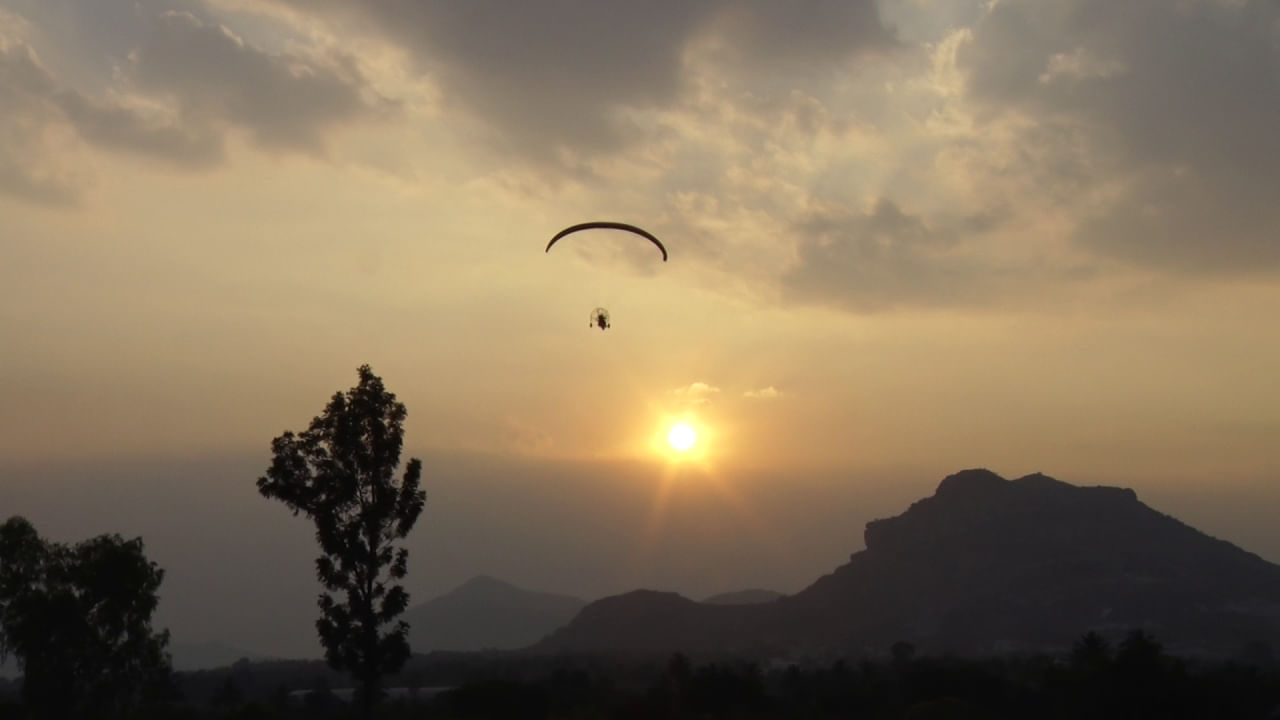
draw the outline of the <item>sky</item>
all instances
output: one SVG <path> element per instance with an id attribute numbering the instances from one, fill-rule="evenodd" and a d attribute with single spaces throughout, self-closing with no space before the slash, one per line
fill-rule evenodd
<path id="1" fill-rule="evenodd" d="M 862 548 L 865 522 L 899 513 L 953 471 L 984 466 L 1010 478 L 1039 471 L 1073 484 L 1130 486 L 1152 507 L 1279 563 L 1280 367 L 1280 3 L 1275 0 L 748 0 L 552 0 L 516 4 L 494 0 L 0 0 L 0 517 L 23 514 L 48 538 L 71 543 L 106 531 L 141 538 L 166 575 L 156 621 L 183 642 L 223 642 L 259 652 L 317 657 L 313 528 L 255 490 L 276 435 L 304 428 L 367 362 L 407 407 L 405 457 L 423 458 L 427 508 L 409 539 L 411 603 L 438 595 L 477 574 L 591 599 L 644 586 L 698 597 L 755 586 L 794 593 Z M 669 263 L 641 238 L 609 230 L 580 233 L 542 251 L 556 230 L 588 219 L 638 223 L 665 242 Z M 692 450 L 677 454 L 663 438 L 681 420 L 699 433 Z M 610 330 L 588 327 L 595 306 L 610 310 Z"/>

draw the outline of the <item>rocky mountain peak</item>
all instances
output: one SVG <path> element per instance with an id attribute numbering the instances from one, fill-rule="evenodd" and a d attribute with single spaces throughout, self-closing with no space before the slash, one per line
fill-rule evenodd
<path id="1" fill-rule="evenodd" d="M 987 469 L 968 469 L 947 476 L 941 482 L 935 492 L 935 497 L 943 497 L 950 498 L 984 496 L 991 493 L 1005 491 L 1010 483 L 1002 477 Z"/>
<path id="2" fill-rule="evenodd" d="M 760 605 L 711 605 L 664 593 L 638 592 L 598 601 L 550 638 L 545 648 L 719 649 L 764 649 L 873 651 L 903 639 L 934 650 L 981 653 L 1068 647 L 1080 633 L 1092 630 L 1115 636 L 1140 627 L 1185 652 L 1228 654 L 1253 641 L 1280 642 L 1280 568 L 1225 541 L 1215 539 L 1141 503 L 1132 489 L 1077 486 L 1037 473 L 1009 481 L 986 469 L 967 469 L 944 478 L 933 495 L 917 501 L 899 515 L 870 522 L 865 529 L 866 548 L 798 593 Z"/>
<path id="3" fill-rule="evenodd" d="M 1129 488 L 1075 486 L 1037 472 L 1011 481 L 985 469 L 969 469 L 950 475 L 942 480 L 933 496 L 915 502 L 901 515 L 869 522 L 863 534 L 867 549 L 893 553 L 958 541 L 968 544 L 995 531 L 1006 540 L 1016 531 L 1026 537 L 1038 537 L 1058 526 L 1076 526 L 1079 522 L 1103 517 L 1118 520 L 1149 509 L 1139 503 L 1136 494 Z"/>

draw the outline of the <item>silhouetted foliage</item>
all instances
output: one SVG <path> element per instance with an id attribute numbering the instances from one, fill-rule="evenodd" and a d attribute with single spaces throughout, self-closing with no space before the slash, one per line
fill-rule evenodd
<path id="1" fill-rule="evenodd" d="M 1241 663 L 1262 668 L 1274 665 L 1277 661 L 1271 644 L 1261 640 L 1254 640 L 1245 644 L 1236 655 L 1235 659 Z"/>
<path id="2" fill-rule="evenodd" d="M 1235 662 L 1181 659 L 1165 652 L 1151 635 L 1133 633 L 1126 637 L 1082 636 L 1073 649 L 1058 657 L 1047 655 L 968 658 L 931 655 L 921 648 L 909 659 L 851 657 L 823 662 L 809 660 L 787 665 L 748 657 L 626 654 L 540 655 L 523 652 L 441 653 L 413 656 L 401 671 L 386 678 L 390 687 L 454 688 L 444 692 L 382 703 L 375 709 L 376 717 L 391 719 L 466 718 L 543 718 L 550 720 L 697 718 L 704 719 L 947 718 L 1086 718 L 1104 720 L 1127 718 L 1261 720 L 1280 708 L 1280 668 L 1248 666 Z M 356 710 L 335 695 L 347 696 L 343 690 L 277 704 L 282 685 L 293 690 L 349 687 L 349 679 L 332 673 L 321 661 L 276 661 L 251 664 L 255 690 L 245 692 L 245 703 L 231 713 L 207 706 L 186 717 L 352 718 Z M 206 697 L 227 676 L 241 677 L 240 670 L 226 668 L 182 675 L 188 696 Z M 193 690 L 193 681 L 210 690 Z"/>
<path id="3" fill-rule="evenodd" d="M 530 684 L 503 680 L 470 684 L 448 694 L 444 700 L 454 716 L 461 718 L 518 718 L 531 720 L 549 717 L 549 700 L 544 689 Z"/>
<path id="4" fill-rule="evenodd" d="M 1070 659 L 1071 666 L 1074 671 L 1086 675 L 1091 675 L 1103 671 L 1111 663 L 1111 649 L 1109 643 L 1100 635 L 1096 632 L 1089 632 L 1082 636 L 1073 647 Z"/>
<path id="5" fill-rule="evenodd" d="M 890 655 L 895 663 L 902 664 L 910 662 L 915 657 L 915 647 L 912 643 L 901 640 L 894 643 L 890 649 Z"/>
<path id="6" fill-rule="evenodd" d="M 377 700 L 380 678 L 399 669 L 410 655 L 407 622 L 395 620 L 407 607 L 409 595 L 396 581 L 406 576 L 408 549 L 394 545 L 408 534 L 425 506 L 425 492 L 419 489 L 421 461 L 411 458 L 399 482 L 395 478 L 403 443 L 403 424 L 407 412 L 366 364 L 358 368 L 359 384 L 345 393 L 335 393 L 321 416 L 314 418 L 308 430 L 299 434 L 286 432 L 272 441 L 273 459 L 267 474 L 256 482 L 262 496 L 282 500 L 296 514 L 301 512 L 314 522 L 322 555 L 316 561 L 318 578 L 327 590 L 318 597 L 321 615 L 316 624 L 329 663 L 336 670 L 349 670 L 360 684 L 363 704 L 366 710 Z"/>
<path id="7" fill-rule="evenodd" d="M 229 675 L 225 679 L 212 698 L 211 703 L 213 707 L 225 709 L 237 708 L 242 705 L 244 701 L 243 694 L 234 676 Z"/>
<path id="8" fill-rule="evenodd" d="M 165 693 L 171 670 L 167 653 L 168 631 L 152 632 L 149 622 L 157 604 L 163 570 L 145 558 L 141 538 L 126 541 L 118 535 L 101 535 L 69 547 L 42 539 L 32 525 L 21 517 L 12 517 L 0 527 L 0 659 L 11 653 L 16 656 L 23 674 L 21 697 L 32 710 L 45 717 L 118 717 Z"/>
<path id="9" fill-rule="evenodd" d="M 303 699 L 303 705 L 309 716 L 317 717 L 338 712 L 342 708 L 342 703 L 332 692 L 328 678 L 324 676 L 319 676 L 311 690 Z"/>

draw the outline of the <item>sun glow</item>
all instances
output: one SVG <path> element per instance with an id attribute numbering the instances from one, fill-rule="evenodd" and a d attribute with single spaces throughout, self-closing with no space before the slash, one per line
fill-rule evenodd
<path id="1" fill-rule="evenodd" d="M 679 423 L 671 427 L 667 437 L 668 443 L 672 449 L 678 452 L 685 452 L 689 450 L 696 444 L 697 438 L 697 433 L 691 426 L 685 423 Z"/>
<path id="2" fill-rule="evenodd" d="M 721 436 L 719 428 L 713 423 L 691 412 L 667 413 L 658 412 L 652 419 L 642 452 L 647 456 L 663 463 L 672 468 L 680 467 L 686 469 L 696 468 L 708 472 L 719 448 Z"/>

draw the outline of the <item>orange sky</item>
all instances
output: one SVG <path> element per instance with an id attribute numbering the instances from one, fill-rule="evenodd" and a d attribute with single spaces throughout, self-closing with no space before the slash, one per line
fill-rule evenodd
<path id="1" fill-rule="evenodd" d="M 1129 485 L 1157 508 L 1280 562 L 1280 537 L 1254 508 L 1274 502 L 1280 423 L 1280 299 L 1278 71 L 1280 12 L 1274 2 L 863 0 L 845 3 L 703 2 L 509 4 L 322 0 L 0 0 L 0 514 L 21 513 L 68 541 L 95 531 L 142 535 L 172 565 L 166 611 L 177 628 L 201 611 L 188 549 L 240 520 L 290 527 L 249 531 L 285 544 L 279 561 L 299 564 L 289 591 L 309 597 L 310 536 L 252 490 L 273 436 L 305 425 L 368 362 L 409 408 L 406 447 L 430 458 L 415 602 L 482 572 L 541 588 L 595 596 L 647 584 L 697 595 L 755 584 L 792 592 L 860 546 L 863 521 L 899 512 L 955 470 L 984 465 L 1010 478 L 1038 470 L 1072 483 Z M 638 222 L 664 239 L 669 263 L 639 239 L 607 232 L 577 235 L 542 253 L 557 229 L 589 218 Z M 208 537 L 188 537 L 147 509 L 186 495 L 218 499 L 189 507 Z M 593 515 L 630 529 L 624 538 L 566 540 L 564 518 Z M 678 467 L 660 441 L 675 418 L 691 422 L 703 441 Z M 521 496 L 547 525 L 505 531 L 491 506 Z M 560 474 L 591 489 L 522 495 L 521 478 Z M 610 331 L 589 330 L 586 316 L 598 304 L 612 312 Z M 654 503 L 663 491 L 673 520 L 657 524 Z M 229 593 L 248 577 L 214 575 Z M 547 554 L 515 562 L 516 545 Z M 138 495 L 113 491 L 133 473 Z"/>

